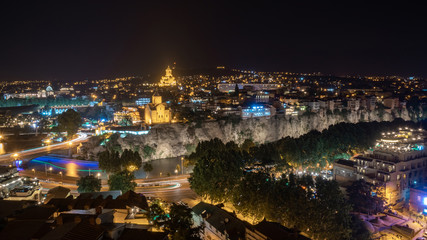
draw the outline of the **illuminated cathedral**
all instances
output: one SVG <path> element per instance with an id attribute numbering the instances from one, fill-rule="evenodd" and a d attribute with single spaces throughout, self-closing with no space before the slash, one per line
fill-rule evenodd
<path id="1" fill-rule="evenodd" d="M 175 86 L 176 84 L 176 80 L 174 76 L 172 74 L 172 69 L 168 66 L 166 70 L 165 71 L 165 76 L 162 76 L 162 78 L 160 80 L 159 86 L 163 87 L 164 86 Z"/>

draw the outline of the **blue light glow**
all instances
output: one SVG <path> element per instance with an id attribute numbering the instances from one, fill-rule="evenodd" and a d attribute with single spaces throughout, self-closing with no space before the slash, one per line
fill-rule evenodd
<path id="1" fill-rule="evenodd" d="M 40 165 L 43 167 L 46 165 L 48 165 L 59 170 L 66 170 L 68 164 L 74 164 L 77 166 L 76 171 L 81 172 L 89 172 L 87 171 L 96 172 L 100 172 L 103 170 L 99 170 L 98 163 L 99 162 L 93 161 L 87 161 L 71 159 L 62 158 L 50 157 L 47 156 L 43 157 L 39 157 L 34 159 L 29 162 L 29 165 L 32 166 Z"/>

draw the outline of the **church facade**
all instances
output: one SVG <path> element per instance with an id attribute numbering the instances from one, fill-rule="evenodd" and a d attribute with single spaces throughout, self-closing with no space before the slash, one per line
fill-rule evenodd
<path id="1" fill-rule="evenodd" d="M 152 103 L 145 105 L 144 114 L 145 119 L 145 123 L 151 125 L 153 124 L 170 123 L 172 118 L 171 110 L 167 108 L 167 104 L 162 102 L 162 97 L 156 93 L 152 96 Z"/>

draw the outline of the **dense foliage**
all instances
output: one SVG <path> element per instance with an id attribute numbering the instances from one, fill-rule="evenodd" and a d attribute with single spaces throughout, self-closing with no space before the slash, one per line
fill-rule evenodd
<path id="1" fill-rule="evenodd" d="M 70 140 L 74 134 L 76 134 L 82 123 L 82 119 L 79 113 L 72 109 L 68 109 L 68 110 L 58 116 L 58 128 L 61 132 L 63 131 L 67 132 L 67 136 Z"/>
<path id="2" fill-rule="evenodd" d="M 381 192 L 373 188 L 373 186 L 369 184 L 362 179 L 352 183 L 349 187 L 348 185 L 347 190 L 349 201 L 353 206 L 354 211 L 366 213 L 371 214 L 375 214 L 384 210 L 385 202 L 384 198 L 382 197 Z"/>
<path id="3" fill-rule="evenodd" d="M 101 187 L 101 180 L 96 178 L 92 175 L 88 175 L 90 176 L 85 176 L 80 178 L 77 182 L 78 189 L 77 189 L 79 193 L 90 192 L 95 192 L 100 191 Z"/>
<path id="4" fill-rule="evenodd" d="M 232 144 L 223 144 L 218 140 L 211 140 L 208 145 L 217 147 L 200 155 L 190 180 L 191 188 L 198 194 L 218 202 L 231 201 L 238 211 L 247 216 L 258 220 L 265 218 L 283 223 L 287 226 L 303 230 L 312 236 L 321 239 L 349 239 L 351 235 L 351 220 L 350 213 L 351 207 L 345 200 L 337 183 L 324 180 L 319 178 L 314 181 L 311 176 L 297 178 L 291 174 L 288 178 L 275 179 L 267 171 L 249 172 L 243 170 L 245 162 L 240 150 Z"/>
<path id="5" fill-rule="evenodd" d="M 99 153 L 98 158 L 99 164 L 99 168 L 109 173 L 116 173 L 125 170 L 134 171 L 142 167 L 142 160 L 138 152 L 139 151 L 134 151 L 126 149 L 121 155 L 116 151 L 112 151 L 106 150 Z"/>
<path id="6" fill-rule="evenodd" d="M 108 184 L 110 188 L 110 190 L 121 190 L 123 194 L 124 193 L 128 192 L 130 190 L 134 191 L 136 184 L 134 181 L 135 180 L 135 176 L 131 173 L 129 171 L 125 170 L 114 174 L 109 176 Z"/>
<path id="7" fill-rule="evenodd" d="M 249 140 L 245 141 L 240 147 L 232 142 L 225 144 L 218 139 L 202 142 L 196 147 L 196 151 L 189 156 L 189 161 L 195 165 L 190 181 L 191 187 L 197 194 L 217 202 L 230 201 L 238 211 L 247 216 L 259 220 L 264 218 L 282 223 L 289 227 L 294 227 L 305 232 L 315 239 L 369 239 L 369 234 L 358 219 L 352 218 L 350 212 L 354 203 L 347 200 L 336 182 L 310 176 L 303 176 L 297 177 L 292 174 L 284 175 L 276 179 L 271 173 L 266 164 L 292 169 L 303 167 L 321 168 L 328 165 L 336 158 L 345 154 L 368 149 L 381 136 L 381 132 L 395 129 L 400 126 L 410 126 L 410 124 L 398 120 L 393 122 L 377 122 L 352 124 L 348 123 L 341 123 L 321 132 L 313 131 L 298 138 L 287 137 L 276 142 L 263 144 L 257 146 Z M 375 202 L 374 206 L 379 206 L 383 202 Z M 367 198 L 366 203 L 373 199 Z"/>
<path id="8" fill-rule="evenodd" d="M 311 167 L 322 167 L 327 166 L 336 159 L 342 157 L 344 153 L 350 155 L 368 149 L 374 145 L 376 140 L 380 138 L 382 132 L 394 130 L 400 126 L 411 126 L 415 123 L 403 121 L 399 119 L 392 122 L 362 122 L 354 124 L 352 123 L 341 123 L 331 126 L 321 132 L 317 131 L 312 131 L 297 138 L 287 137 L 275 142 L 263 144 L 250 148 L 249 152 L 252 160 L 266 164 L 277 164 L 287 167 L 296 167 L 300 166 Z M 246 147 L 244 143 L 242 148 Z"/>
<path id="9" fill-rule="evenodd" d="M 167 214 L 159 201 L 154 201 L 151 205 L 149 211 L 148 216 L 151 222 L 158 228 L 163 227 L 169 234 L 169 239 L 180 240 L 196 240 L 201 239 L 202 226 L 195 227 L 192 213 L 192 209 L 185 205 L 173 203 L 169 210 L 169 213 Z"/>

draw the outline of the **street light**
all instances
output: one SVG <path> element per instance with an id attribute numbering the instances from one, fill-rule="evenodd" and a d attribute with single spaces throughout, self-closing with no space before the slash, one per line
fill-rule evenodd
<path id="1" fill-rule="evenodd" d="M 69 150 L 69 154 L 68 154 L 71 158 L 72 154 L 72 142 L 70 142 L 72 141 L 68 142 Z"/>
<path id="2" fill-rule="evenodd" d="M 63 182 L 63 174 L 61 170 L 59 173 L 61 176 L 61 182 Z"/>
<path id="3" fill-rule="evenodd" d="M 34 174 L 34 178 L 36 178 L 36 175 L 34 167 L 32 170 Z"/>
<path id="4" fill-rule="evenodd" d="M 97 173 L 97 178 L 99 179 L 101 175 L 101 173 Z"/>
<path id="5" fill-rule="evenodd" d="M 183 162 L 184 158 L 185 157 L 181 157 L 181 170 L 182 176 L 184 173 Z"/>
<path id="6" fill-rule="evenodd" d="M 176 170 L 174 171 L 177 176 L 178 173 L 178 169 L 174 169 Z"/>
<path id="7" fill-rule="evenodd" d="M 49 168 L 50 174 L 52 174 L 52 167 Z"/>

